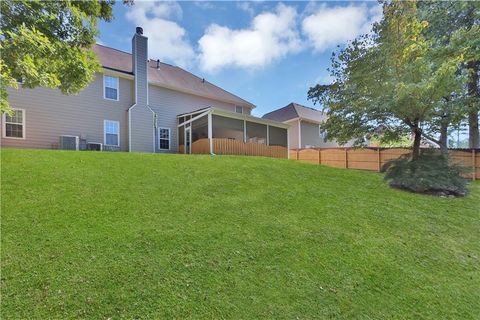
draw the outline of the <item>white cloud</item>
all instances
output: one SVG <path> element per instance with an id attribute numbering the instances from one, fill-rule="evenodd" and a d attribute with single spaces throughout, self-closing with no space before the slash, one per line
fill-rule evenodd
<path id="1" fill-rule="evenodd" d="M 236 5 L 237 8 L 248 13 L 249 15 L 253 16 L 255 12 L 252 2 L 244 1 L 240 1 L 242 2 L 237 2 Z"/>
<path id="2" fill-rule="evenodd" d="M 362 34 L 368 33 L 371 29 L 372 23 L 381 19 L 382 15 L 382 9 L 378 4 L 370 7 L 365 4 L 359 5 L 351 5 L 343 7 L 339 6 L 329 7 L 325 4 L 322 4 L 311 14 L 305 17 L 302 23 L 302 31 L 307 37 L 311 45 L 316 51 L 321 52 L 353 39 Z"/>
<path id="3" fill-rule="evenodd" d="M 266 65 L 285 56 L 290 53 L 297 52 L 301 49 L 301 42 L 296 25 L 296 19 L 297 13 L 294 7 L 279 4 L 273 12 L 264 12 L 254 17 L 249 28 L 244 29 L 234 30 L 215 24 L 211 24 L 198 42 L 200 54 L 199 56 L 201 68 L 207 71 L 215 71 L 226 66 L 231 66 L 247 68 L 261 67 Z"/>
<path id="4" fill-rule="evenodd" d="M 149 57 L 154 59 L 169 60 L 181 66 L 186 66 L 194 57 L 194 51 L 187 38 L 185 29 L 169 19 L 182 19 L 182 10 L 179 4 L 175 2 L 171 2 L 135 1 L 133 6 L 129 8 L 126 14 L 126 18 L 144 29 L 144 35 L 149 38 Z"/>
<path id="5" fill-rule="evenodd" d="M 193 4 L 203 10 L 215 9 L 216 7 L 213 3 L 209 1 L 205 1 L 201 0 L 202 1 L 193 1 Z"/>

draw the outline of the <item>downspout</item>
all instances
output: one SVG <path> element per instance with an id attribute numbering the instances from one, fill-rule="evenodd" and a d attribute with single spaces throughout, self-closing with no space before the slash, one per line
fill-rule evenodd
<path id="1" fill-rule="evenodd" d="M 127 110 L 128 116 L 128 152 L 131 152 L 131 109 L 133 109 L 136 105 L 136 103 L 135 103 Z"/>

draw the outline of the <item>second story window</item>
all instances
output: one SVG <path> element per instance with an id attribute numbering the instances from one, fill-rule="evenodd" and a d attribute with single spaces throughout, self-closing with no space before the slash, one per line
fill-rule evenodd
<path id="1" fill-rule="evenodd" d="M 118 77 L 115 77 L 104 75 L 104 97 L 105 99 L 118 101 L 119 91 L 118 86 L 119 88 L 119 81 Z"/>
<path id="2" fill-rule="evenodd" d="M 243 107 L 239 106 L 236 106 L 235 109 L 236 113 L 244 114 L 242 113 L 244 113 L 243 111 Z"/>

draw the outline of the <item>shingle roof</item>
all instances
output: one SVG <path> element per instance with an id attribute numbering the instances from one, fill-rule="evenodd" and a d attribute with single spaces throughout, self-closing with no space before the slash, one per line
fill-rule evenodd
<path id="1" fill-rule="evenodd" d="M 158 69 L 156 61 L 150 60 L 149 65 L 148 79 L 150 83 L 163 87 L 214 99 L 222 101 L 234 103 L 243 106 L 255 107 L 253 104 L 213 84 L 179 67 L 160 62 Z M 93 49 L 104 68 L 110 69 L 125 73 L 132 74 L 132 57 L 130 53 L 125 52 L 112 48 L 96 44 Z"/>
<path id="2" fill-rule="evenodd" d="M 286 106 L 265 114 L 263 118 L 277 121 L 284 122 L 292 119 L 299 118 L 316 122 L 323 122 L 326 118 L 325 114 L 321 111 L 313 108 L 306 107 L 296 103 L 292 102 Z"/>

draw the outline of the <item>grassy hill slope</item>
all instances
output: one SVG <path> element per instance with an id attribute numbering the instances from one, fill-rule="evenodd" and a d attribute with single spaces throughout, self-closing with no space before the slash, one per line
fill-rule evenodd
<path id="1" fill-rule="evenodd" d="M 220 157 L 114 153 L 72 152 L 2 149 L 1 210 L 1 318 L 97 318 L 288 318 L 476 318 L 480 312 L 480 183 L 473 184 L 471 195 L 462 199 L 446 199 L 412 194 L 388 188 L 378 173 L 337 169 L 285 160 L 249 157 Z"/>

